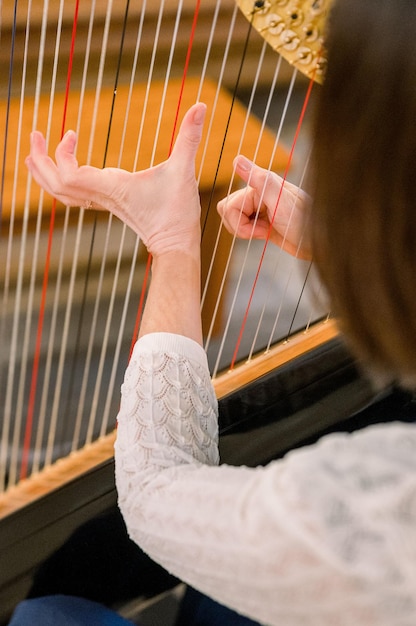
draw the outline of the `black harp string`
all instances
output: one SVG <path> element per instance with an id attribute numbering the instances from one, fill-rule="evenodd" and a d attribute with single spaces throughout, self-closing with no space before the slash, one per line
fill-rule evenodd
<path id="1" fill-rule="evenodd" d="M 289 341 L 295 321 L 300 305 L 303 295 L 305 291 L 307 282 L 311 272 L 313 265 L 313 261 L 309 261 L 308 267 L 302 286 L 292 317 L 284 342 L 288 342 Z"/>

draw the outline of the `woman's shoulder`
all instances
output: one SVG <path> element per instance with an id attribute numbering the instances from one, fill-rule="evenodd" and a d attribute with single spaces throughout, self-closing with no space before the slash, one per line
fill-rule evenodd
<path id="1" fill-rule="evenodd" d="M 322 487 L 322 481 L 328 484 L 333 482 L 337 489 L 341 488 L 367 491 L 378 488 L 383 484 L 391 488 L 394 484 L 403 485 L 404 476 L 414 480 L 416 485 L 416 423 L 391 422 L 390 423 L 373 425 L 351 433 L 334 433 L 324 437 L 314 445 L 290 452 L 286 459 L 287 465 L 297 474 L 309 474 L 311 484 L 319 474 Z"/>

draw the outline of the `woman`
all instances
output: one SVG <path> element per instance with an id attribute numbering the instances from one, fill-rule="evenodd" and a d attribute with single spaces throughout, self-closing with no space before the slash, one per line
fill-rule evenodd
<path id="1" fill-rule="evenodd" d="M 368 428 L 351 435 L 330 435 L 313 447 L 292 452 L 282 460 L 258 469 L 218 466 L 216 403 L 203 350 L 199 302 L 200 238 L 198 193 L 194 173 L 194 159 L 201 135 L 205 106 L 197 103 L 185 116 L 173 153 L 167 162 L 140 173 L 78 166 L 74 157 L 76 135 L 68 133 L 56 150 L 56 163 L 47 156 L 42 136 L 34 133 L 28 166 L 39 184 L 65 203 L 107 209 L 127 223 L 143 240 L 153 257 L 152 280 L 138 340 L 123 385 L 116 448 L 116 473 L 119 503 L 131 537 L 168 570 L 216 600 L 262 623 L 290 626 L 354 625 L 415 626 L 416 617 L 416 426 L 396 423 Z M 275 226 L 275 241 L 293 252 L 303 242 L 303 255 L 313 254 L 338 314 L 359 357 L 401 379 L 413 380 L 416 367 L 416 308 L 412 292 L 415 263 L 414 175 L 416 100 L 415 3 L 408 0 L 337 0 L 332 16 L 328 40 L 328 71 L 317 110 L 312 210 L 307 195 L 299 198 L 294 221 L 289 224 L 292 187 L 285 184 Z M 236 170 L 250 184 L 250 204 L 245 203 L 244 212 L 249 222 L 268 179 L 255 236 L 264 236 L 281 182 L 238 156 Z M 232 228 L 244 196 L 237 194 L 218 208 Z M 310 214 L 309 236 L 303 241 L 304 213 Z"/>

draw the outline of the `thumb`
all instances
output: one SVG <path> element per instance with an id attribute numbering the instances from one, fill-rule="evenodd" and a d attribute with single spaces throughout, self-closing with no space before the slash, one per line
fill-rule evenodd
<path id="1" fill-rule="evenodd" d="M 176 160 L 186 168 L 191 165 L 194 166 L 194 162 L 202 136 L 203 127 L 206 113 L 206 105 L 203 103 L 197 103 L 188 110 L 184 117 L 172 152 L 171 157 Z"/>

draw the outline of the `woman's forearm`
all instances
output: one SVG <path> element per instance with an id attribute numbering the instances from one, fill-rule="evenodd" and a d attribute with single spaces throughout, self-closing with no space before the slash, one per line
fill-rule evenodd
<path id="1" fill-rule="evenodd" d="M 151 281 L 139 335 L 140 337 L 153 332 L 167 332 L 185 336 L 202 345 L 202 333 L 200 307 L 200 268 L 199 237 L 195 237 L 195 244 L 184 246 L 184 250 L 176 250 L 166 253 L 153 259 Z"/>

